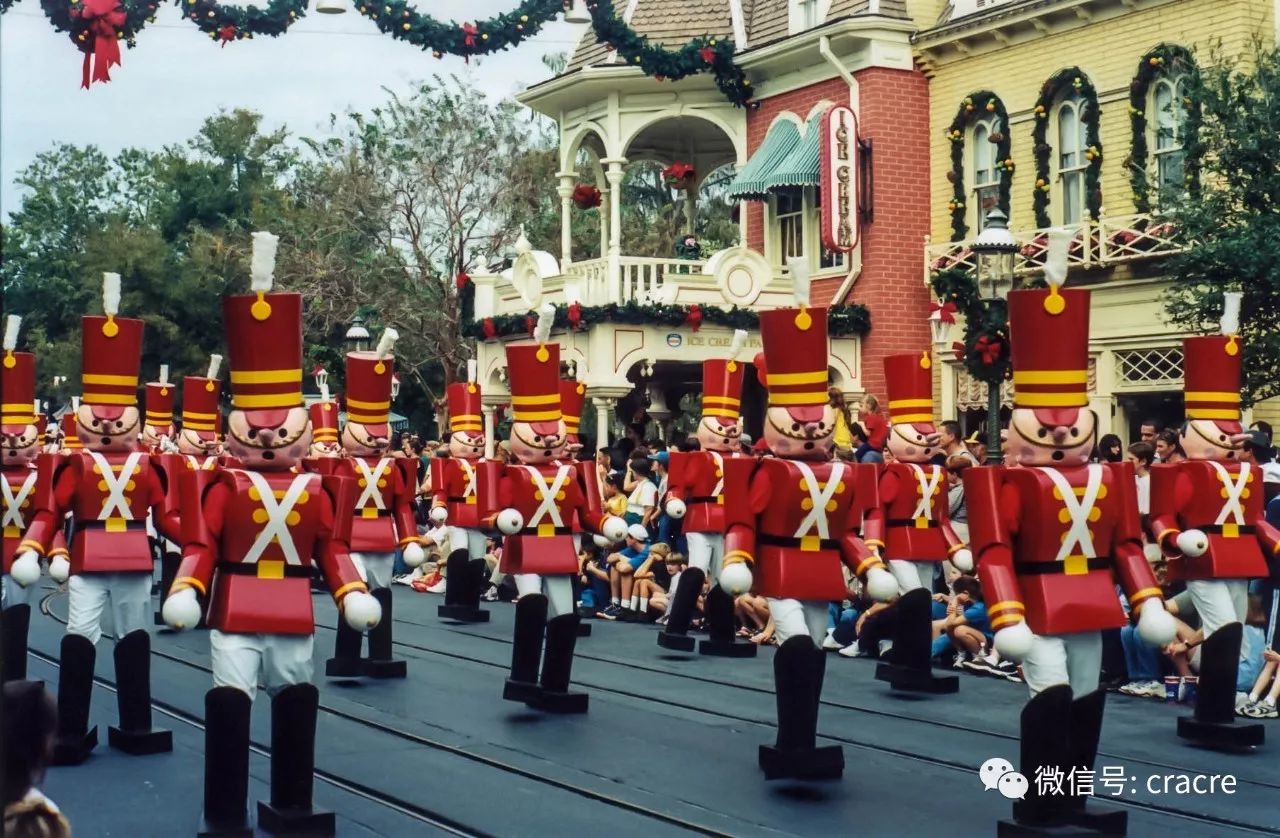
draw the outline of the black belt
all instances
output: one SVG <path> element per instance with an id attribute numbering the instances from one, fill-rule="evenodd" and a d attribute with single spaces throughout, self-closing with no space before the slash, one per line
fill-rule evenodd
<path id="1" fill-rule="evenodd" d="M 1227 525 L 1213 524 L 1195 528 L 1207 534 L 1222 534 Z M 1251 535 L 1255 533 L 1256 529 L 1255 525 L 1236 525 L 1236 532 L 1240 535 Z"/>
<path id="2" fill-rule="evenodd" d="M 454 503 L 461 503 L 466 504 L 470 498 L 471 503 L 475 504 L 475 495 L 470 496 L 462 496 L 458 497 L 450 496 L 446 498 L 447 502 Z"/>
<path id="3" fill-rule="evenodd" d="M 538 526 L 531 528 L 525 528 L 519 531 L 518 535 L 538 536 L 540 535 Z M 573 535 L 573 530 L 569 527 L 555 527 L 553 535 Z"/>
<path id="4" fill-rule="evenodd" d="M 258 576 L 258 564 L 254 563 L 219 563 L 216 568 L 219 572 L 235 575 Z M 289 577 L 310 578 L 313 574 L 313 568 L 309 566 L 294 565 L 283 562 L 283 575 Z"/>
<path id="5" fill-rule="evenodd" d="M 356 517 L 378 517 L 376 518 L 388 517 L 392 515 L 392 511 L 385 509 L 362 508 L 355 509 Z M 376 515 L 372 516 L 365 515 L 368 511 L 372 511 L 376 512 Z"/>
<path id="6" fill-rule="evenodd" d="M 76 533 L 88 529 L 100 529 L 105 530 L 109 521 L 95 520 L 85 521 L 74 521 L 72 530 Z M 146 526 L 146 520 L 123 520 L 125 527 L 125 531 L 138 530 L 145 530 Z M 118 521 L 122 519 L 114 519 Z"/>
<path id="7" fill-rule="evenodd" d="M 908 527 L 917 528 L 916 521 L 919 519 L 913 518 L 908 518 L 904 519 L 889 519 L 885 522 L 887 526 L 896 527 Z M 937 522 L 931 519 L 925 519 L 927 523 L 927 527 L 921 527 L 921 530 L 938 526 Z"/>
<path id="8" fill-rule="evenodd" d="M 716 496 L 699 496 L 697 497 L 690 497 L 686 502 L 687 504 L 702 503 L 719 504 L 720 498 Z"/>
<path id="9" fill-rule="evenodd" d="M 1053 562 L 1023 562 L 1015 563 L 1015 572 L 1019 575 L 1041 575 L 1062 574 L 1066 573 L 1066 561 L 1055 561 Z M 1101 570 L 1110 570 L 1113 566 L 1111 559 L 1104 557 L 1096 557 L 1087 559 L 1087 567 L 1088 571 Z"/>
<path id="10" fill-rule="evenodd" d="M 765 545 L 795 548 L 800 548 L 803 540 L 799 538 L 760 534 L 757 539 L 759 543 Z M 818 543 L 820 549 L 829 550 L 840 550 L 840 542 L 833 539 L 820 539 Z"/>

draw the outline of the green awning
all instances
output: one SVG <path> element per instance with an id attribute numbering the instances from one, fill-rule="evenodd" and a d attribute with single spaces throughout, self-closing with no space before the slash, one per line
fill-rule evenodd
<path id="1" fill-rule="evenodd" d="M 800 133 L 795 124 L 788 120 L 782 120 L 774 125 L 756 152 L 746 163 L 729 188 L 730 198 L 750 200 L 766 200 L 768 196 L 767 179 L 771 177 L 779 165 L 784 162 L 801 142 Z"/>
<path id="2" fill-rule="evenodd" d="M 791 151 L 765 179 L 765 186 L 768 191 L 780 188 L 814 186 L 819 186 L 821 113 L 811 118 L 808 122 L 805 134 Z"/>

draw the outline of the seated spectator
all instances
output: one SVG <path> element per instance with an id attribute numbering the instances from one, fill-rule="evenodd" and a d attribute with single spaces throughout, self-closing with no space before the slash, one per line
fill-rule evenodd
<path id="1" fill-rule="evenodd" d="M 576 587 L 579 591 L 577 600 L 579 615 L 585 618 L 595 617 L 608 607 L 611 591 L 611 576 L 597 549 L 584 546 L 578 553 L 579 574 Z"/>
<path id="2" fill-rule="evenodd" d="M 1120 692 L 1127 695 L 1164 699 L 1166 694 L 1161 675 L 1160 650 L 1147 644 L 1137 633 L 1133 622 L 1120 628 L 1120 637 L 1125 659 L 1126 682 L 1118 688 Z M 1167 571 L 1165 562 L 1161 560 L 1153 564 L 1152 568 L 1157 581 L 1162 589 L 1166 588 Z M 1148 444 L 1139 442 L 1129 446 L 1130 458 L 1136 446 L 1144 446 L 1150 451 L 1152 447 Z M 1128 613 L 1128 602 L 1122 599 L 1122 603 Z"/>
<path id="3" fill-rule="evenodd" d="M 749 638 L 751 642 L 759 645 L 772 643 L 775 635 L 775 625 L 769 609 L 768 600 L 764 597 L 748 593 L 737 597 L 734 604 L 735 614 L 742 625 L 738 635 Z"/>
<path id="4" fill-rule="evenodd" d="M 650 616 L 649 601 L 653 594 L 659 592 L 665 593 L 666 587 L 656 582 L 659 575 L 667 580 L 666 561 L 672 550 L 666 543 L 659 542 L 651 545 L 647 556 L 644 561 L 633 573 L 633 591 L 630 608 L 635 612 L 638 620 L 643 620 Z M 655 619 L 666 611 L 664 609 L 652 615 Z"/>
<path id="5" fill-rule="evenodd" d="M 991 644 L 993 635 L 980 585 L 975 577 L 963 574 L 955 580 L 952 586 L 955 594 L 948 598 L 946 615 L 940 626 L 936 626 L 933 648 L 933 656 L 938 657 L 950 651 L 954 652 L 952 666 L 959 669 L 965 661 L 980 656 Z"/>
<path id="6" fill-rule="evenodd" d="M 1237 714 L 1251 718 L 1263 719 L 1280 717 L 1277 707 L 1277 700 L 1280 696 L 1280 652 L 1270 648 L 1263 648 L 1263 664 L 1253 687 L 1245 698 L 1237 707 Z"/>
<path id="7" fill-rule="evenodd" d="M 651 570 L 642 578 L 638 572 L 636 585 L 640 592 L 642 606 L 649 616 L 656 621 L 665 624 L 665 616 L 669 611 L 671 599 L 674 595 L 675 585 L 680 573 L 687 567 L 687 560 L 683 554 L 670 551 L 666 544 L 656 544 L 651 550 Z M 659 567 L 669 583 L 664 586 L 654 571 Z M 667 548 L 661 552 L 658 548 Z"/>
<path id="8" fill-rule="evenodd" d="M 856 641 L 838 652 L 845 657 L 865 657 L 878 658 L 892 647 L 892 640 L 896 615 L 891 607 L 892 603 L 874 602 L 862 611 L 855 622 L 854 631 Z"/>
<path id="9" fill-rule="evenodd" d="M 39 790 L 52 754 L 57 722 L 57 712 L 53 697 L 46 691 L 42 682 L 23 680 L 3 684 L 4 750 L 4 835 L 18 838 L 65 838 L 71 834 L 70 825 L 54 803 Z"/>
<path id="10" fill-rule="evenodd" d="M 631 606 L 634 584 L 634 573 L 648 560 L 649 546 L 649 538 L 647 530 L 640 523 L 630 524 L 623 548 L 609 555 L 606 560 L 609 570 L 610 578 L 611 604 L 598 615 L 608 620 L 635 621 L 637 615 Z"/>

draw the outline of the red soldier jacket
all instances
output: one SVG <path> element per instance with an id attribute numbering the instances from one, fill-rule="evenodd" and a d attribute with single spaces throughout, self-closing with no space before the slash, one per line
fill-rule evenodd
<path id="1" fill-rule="evenodd" d="M 430 462 L 431 485 L 433 496 L 432 506 L 446 508 L 448 525 L 474 529 L 480 526 L 476 468 L 482 461 L 450 457 L 446 458 L 433 458 Z"/>
<path id="2" fill-rule="evenodd" d="M 180 477 L 180 498 L 185 513 L 182 523 L 183 556 L 171 592 L 193 587 L 206 601 L 208 626 L 225 632 L 308 635 L 314 632 L 310 582 L 314 566 L 318 565 L 337 603 L 351 591 L 367 590 L 349 555 L 348 540 L 352 517 L 334 512 L 354 506 L 355 483 L 348 478 L 289 472 L 255 472 L 237 469 L 215 471 L 191 470 Z"/>
<path id="3" fill-rule="evenodd" d="M 1190 460 L 1174 464 L 1154 465 L 1151 470 L 1151 530 L 1167 556 L 1170 579 L 1262 578 L 1268 574 L 1267 557 L 1280 554 L 1280 531 L 1265 521 L 1261 470 L 1248 463 Z M 1208 535 L 1208 550 L 1198 558 L 1185 557 L 1177 548 L 1174 539 L 1181 531 L 1197 528 Z"/>
<path id="4" fill-rule="evenodd" d="M 686 505 L 686 513 L 682 526 L 682 532 L 713 533 L 724 533 L 726 528 L 725 503 L 725 460 L 743 459 L 742 455 L 710 451 L 689 452 L 674 452 L 669 455 L 668 481 L 668 497 L 682 500 Z"/>
<path id="5" fill-rule="evenodd" d="M 3 573 L 8 573 L 17 554 L 23 534 L 40 503 L 49 493 L 48 474 L 33 466 L 4 469 L 0 477 L 0 516 L 3 522 Z M 56 533 L 49 555 L 67 555 L 63 534 L 60 528 Z"/>
<path id="6" fill-rule="evenodd" d="M 549 463 L 541 465 L 506 465 L 496 462 L 485 462 L 477 466 L 480 521 L 484 526 L 491 527 L 499 511 L 509 508 L 516 509 L 524 518 L 524 527 L 519 533 L 505 537 L 500 570 L 505 573 L 575 574 L 579 571 L 572 537 L 576 522 L 586 532 L 599 533 L 605 517 L 599 493 L 594 490 L 594 463 Z"/>
<path id="7" fill-rule="evenodd" d="M 948 516 L 948 502 L 946 473 L 939 465 L 896 462 L 879 467 L 878 492 L 879 504 L 869 511 L 862 534 L 869 546 L 881 548 L 885 559 L 913 561 L 941 561 L 965 546 L 952 529 Z"/>
<path id="8" fill-rule="evenodd" d="M 418 539 L 413 504 L 416 495 L 418 462 L 416 458 L 384 456 L 380 458 L 348 457 L 307 459 L 302 469 L 318 473 L 352 478 L 357 488 L 351 527 L 350 551 L 360 553 L 389 553 Z"/>
<path id="9" fill-rule="evenodd" d="M 1152 597 L 1163 596 L 1142 550 L 1134 472 L 1129 464 L 1094 464 L 1059 469 L 1043 467 L 978 467 L 967 469 L 964 477 L 970 536 L 993 631 L 1024 620 L 1035 634 L 1052 635 L 1106 629 L 1128 624 L 1115 589 L 1117 578 L 1133 608 Z"/>
<path id="10" fill-rule="evenodd" d="M 847 595 L 842 563 L 859 576 L 882 562 L 857 534 L 867 508 L 876 506 L 877 492 L 875 465 L 838 462 L 809 462 L 770 458 L 733 458 L 725 461 L 726 560 L 743 559 L 754 561 L 754 591 L 761 596 L 807 600 L 843 600 Z"/>
<path id="11" fill-rule="evenodd" d="M 166 486 L 162 474 L 144 451 L 101 453 L 85 450 L 63 455 L 40 455 L 38 467 L 48 476 L 52 488 L 36 513 L 19 549 L 31 548 L 43 555 L 51 548 L 68 512 L 73 516 L 73 533 L 70 551 L 71 573 L 124 572 L 150 572 L 153 564 L 147 528 L 148 513 L 153 511 L 156 531 L 175 542 L 180 535 L 175 511 L 166 507 Z"/>

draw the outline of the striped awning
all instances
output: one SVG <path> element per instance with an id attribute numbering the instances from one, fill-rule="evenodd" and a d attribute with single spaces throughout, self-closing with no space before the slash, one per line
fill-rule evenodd
<path id="1" fill-rule="evenodd" d="M 816 114 L 808 121 L 804 135 L 791 151 L 765 180 L 766 189 L 771 191 L 776 189 L 819 185 L 820 149 L 820 139 L 822 114 Z"/>
<path id="2" fill-rule="evenodd" d="M 788 120 L 781 120 L 773 126 L 756 152 L 746 163 L 729 188 L 729 197 L 742 200 L 766 200 L 768 196 L 768 186 L 766 182 L 803 140 L 796 125 Z"/>

